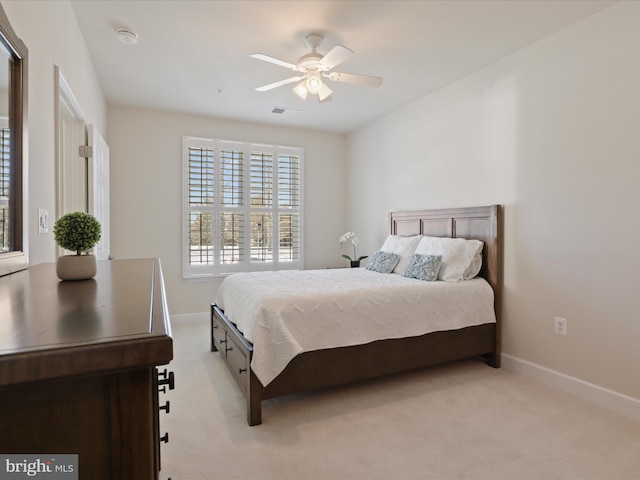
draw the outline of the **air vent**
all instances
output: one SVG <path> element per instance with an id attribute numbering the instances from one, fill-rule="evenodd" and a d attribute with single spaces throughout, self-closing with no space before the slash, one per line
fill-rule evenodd
<path id="1" fill-rule="evenodd" d="M 299 113 L 300 111 L 301 110 L 276 106 L 272 109 L 271 113 L 281 115 L 285 113 Z"/>

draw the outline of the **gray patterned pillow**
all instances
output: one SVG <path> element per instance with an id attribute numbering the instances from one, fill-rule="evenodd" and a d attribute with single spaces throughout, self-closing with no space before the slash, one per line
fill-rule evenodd
<path id="1" fill-rule="evenodd" d="M 367 265 L 366 269 L 380 273 L 391 273 L 398 263 L 400 259 L 399 255 L 382 251 L 378 251 L 372 256 Z"/>
<path id="2" fill-rule="evenodd" d="M 403 274 L 404 277 L 414 278 L 427 281 L 433 281 L 437 280 L 440 267 L 443 256 L 439 255 L 413 254 L 410 258 L 409 262 Z"/>

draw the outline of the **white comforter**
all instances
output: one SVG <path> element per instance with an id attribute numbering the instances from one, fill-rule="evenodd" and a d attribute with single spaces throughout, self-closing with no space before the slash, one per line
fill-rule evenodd
<path id="1" fill-rule="evenodd" d="M 263 385 L 268 385 L 299 352 L 367 343 L 383 339 L 417 336 L 435 331 L 450 330 L 494 322 L 493 291 L 487 282 L 480 278 L 455 283 L 438 281 L 430 282 L 406 278 L 398 274 L 381 274 L 361 268 L 242 273 L 234 274 L 226 278 L 219 289 L 215 302 L 254 346 L 252 369 Z"/>

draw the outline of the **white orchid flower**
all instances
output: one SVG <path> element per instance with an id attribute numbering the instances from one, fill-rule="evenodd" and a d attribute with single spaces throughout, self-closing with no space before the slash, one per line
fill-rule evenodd
<path id="1" fill-rule="evenodd" d="M 355 232 L 345 232 L 339 239 L 341 247 L 345 242 L 351 241 L 353 248 L 353 259 L 348 255 L 342 255 L 343 257 L 348 259 L 351 261 L 360 261 L 368 256 L 363 256 L 357 257 L 356 252 L 356 247 L 359 241 L 357 236 Z"/>

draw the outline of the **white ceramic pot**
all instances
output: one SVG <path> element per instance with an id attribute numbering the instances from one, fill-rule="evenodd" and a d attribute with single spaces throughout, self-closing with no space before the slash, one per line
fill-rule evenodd
<path id="1" fill-rule="evenodd" d="M 95 255 L 66 255 L 58 257 L 57 266 L 57 275 L 62 280 L 84 280 L 93 278 L 97 272 L 97 265 Z"/>

